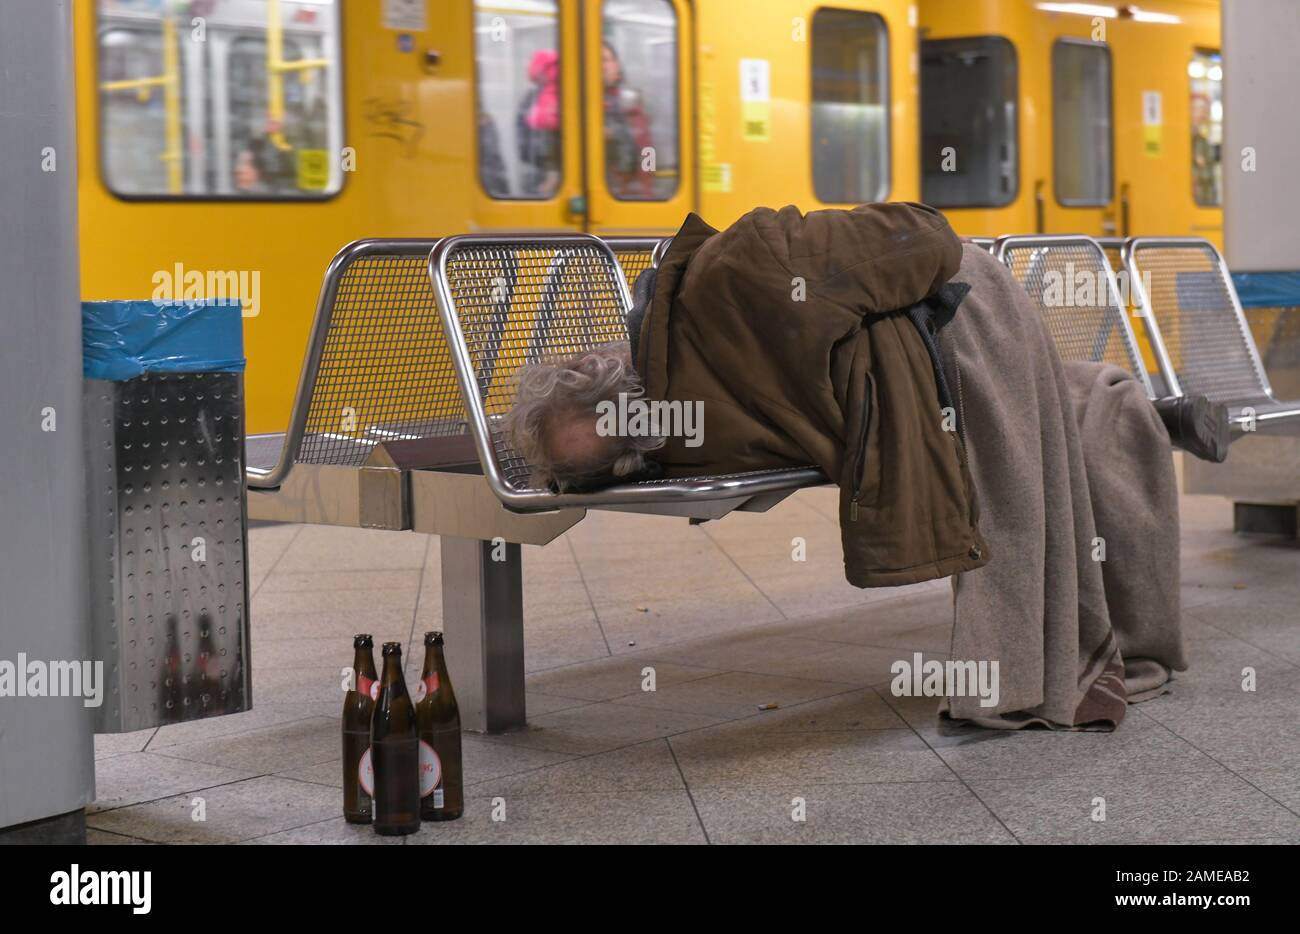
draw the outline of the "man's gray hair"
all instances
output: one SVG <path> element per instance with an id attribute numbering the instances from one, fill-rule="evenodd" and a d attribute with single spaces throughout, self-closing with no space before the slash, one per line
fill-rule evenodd
<path id="1" fill-rule="evenodd" d="M 594 428 L 599 402 L 617 403 L 621 393 L 627 401 L 640 399 L 645 392 L 639 376 L 632 366 L 629 342 L 623 341 L 604 344 L 557 362 L 537 362 L 520 367 L 516 376 L 517 388 L 514 404 L 500 426 L 511 446 L 533 469 L 531 484 L 540 487 L 553 486 L 561 491 L 593 485 L 636 474 L 646 468 L 646 454 L 663 446 L 664 437 L 609 434 L 606 454 L 601 463 L 576 465 L 566 460 L 564 450 L 553 450 L 549 440 L 560 416 L 591 419 Z"/>

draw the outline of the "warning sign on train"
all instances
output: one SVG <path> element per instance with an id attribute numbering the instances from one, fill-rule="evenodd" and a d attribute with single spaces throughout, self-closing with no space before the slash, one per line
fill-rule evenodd
<path id="1" fill-rule="evenodd" d="M 382 15 L 383 26 L 389 29 L 412 32 L 426 30 L 426 6 L 427 0 L 383 0 Z"/>

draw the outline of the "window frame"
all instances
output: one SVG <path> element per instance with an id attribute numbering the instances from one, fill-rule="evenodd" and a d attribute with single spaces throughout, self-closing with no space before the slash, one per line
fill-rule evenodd
<path id="1" fill-rule="evenodd" d="M 1192 148 L 1188 154 L 1188 163 L 1190 171 L 1192 200 L 1195 208 L 1209 210 L 1223 210 L 1225 189 L 1223 173 L 1220 174 L 1219 199 L 1215 202 L 1203 202 L 1198 198 L 1195 167 L 1195 152 Z M 1194 46 L 1189 63 L 1202 58 L 1216 57 L 1220 68 L 1223 68 L 1223 54 L 1221 49 L 1212 49 L 1208 47 Z M 1191 104 L 1194 93 L 1190 78 L 1188 84 L 1189 124 L 1194 133 L 1195 126 L 1191 118 Z M 1224 164 L 1223 155 L 1221 150 L 1219 160 L 1220 170 Z M 1189 134 L 1189 150 L 1191 145 L 1191 134 Z M 1219 96 L 1222 105 L 1222 89 Z M 1220 79 L 1221 87 L 1224 82 Z"/>
<path id="2" fill-rule="evenodd" d="M 566 101 L 565 56 L 565 13 L 563 0 L 553 0 L 556 11 L 555 24 L 556 46 L 560 54 L 557 87 L 560 104 L 560 129 L 558 143 L 558 153 L 559 179 L 554 192 L 542 197 L 499 197 L 490 193 L 483 182 L 479 135 L 475 125 L 471 129 L 473 140 L 473 176 L 480 193 L 493 203 L 543 204 L 563 198 L 568 168 L 565 159 L 566 154 L 565 131 L 567 111 Z M 468 0 L 469 11 L 472 95 L 472 119 L 476 121 L 481 112 L 480 77 L 481 72 L 477 46 L 478 41 L 475 24 L 478 4 L 477 0 Z"/>
<path id="3" fill-rule="evenodd" d="M 883 14 L 875 10 L 851 9 L 833 6 L 816 6 L 808 22 L 808 122 L 809 179 L 814 199 L 820 204 L 837 206 L 884 202 L 889 200 L 893 190 L 893 145 L 894 137 L 892 95 L 893 91 L 892 74 L 893 50 L 889 23 Z M 881 178 L 881 190 L 869 200 L 831 201 L 822 199 L 817 187 L 815 150 L 816 139 L 813 127 L 813 107 L 817 102 L 814 96 L 815 50 L 815 31 L 817 15 L 823 11 L 852 14 L 875 20 L 880 29 L 883 40 L 884 60 L 881 68 L 884 139 L 883 149 L 885 163 Z"/>
<path id="4" fill-rule="evenodd" d="M 969 43 L 983 41 L 1004 45 L 1010 54 L 1012 93 L 1011 99 L 1015 105 L 1013 121 L 1009 138 L 1014 147 L 1014 159 L 1013 184 L 1004 201 L 973 202 L 956 205 L 925 201 L 935 207 L 946 210 L 964 210 L 1001 209 L 1013 205 L 1020 197 L 1022 185 L 1021 109 L 1020 80 L 1021 75 L 1018 50 L 1015 44 L 1009 37 L 998 34 L 982 34 L 977 35 L 931 39 L 921 39 L 920 61 L 918 71 L 918 87 L 920 103 L 918 110 L 918 120 L 921 139 L 924 144 L 924 43 Z M 925 172 L 922 167 L 918 174 L 922 200 L 924 201 Z"/>
<path id="5" fill-rule="evenodd" d="M 673 17 L 673 77 L 675 129 L 678 169 L 673 188 L 662 197 L 644 198 L 622 198 L 610 189 L 608 155 L 602 146 L 602 181 L 605 187 L 605 192 L 612 200 L 628 204 L 657 204 L 671 201 L 681 192 L 683 159 L 681 91 L 681 21 L 676 4 L 671 0 L 660 0 L 671 10 Z M 603 38 L 606 19 L 606 10 L 610 0 L 600 0 L 600 29 Z M 600 127 L 603 141 L 605 128 L 605 115 L 603 100 L 600 109 Z"/>
<path id="6" fill-rule="evenodd" d="M 1049 66 L 1051 78 L 1053 178 L 1053 197 L 1058 207 L 1069 209 L 1105 209 L 1114 203 L 1116 197 L 1114 83 L 1114 63 L 1112 49 L 1107 42 L 1098 42 L 1071 36 L 1060 36 L 1053 41 Z M 1109 186 L 1106 199 L 1102 201 L 1066 200 L 1061 197 L 1059 172 L 1060 166 L 1056 136 L 1056 124 L 1059 109 L 1057 105 L 1055 73 L 1055 56 L 1058 49 L 1068 44 L 1104 50 L 1107 70 L 1107 110 L 1109 115 L 1108 154 L 1107 165 Z"/>
<path id="7" fill-rule="evenodd" d="M 329 202 L 340 196 L 347 189 L 349 172 L 341 171 L 338 188 L 331 192 L 290 196 L 273 193 L 235 194 L 209 193 L 200 194 L 136 193 L 119 192 L 111 183 L 106 168 L 106 151 L 108 143 L 104 110 L 106 97 L 99 87 L 101 79 L 102 42 L 105 34 L 129 27 L 106 23 L 102 8 L 97 1 L 94 8 L 95 26 L 93 78 L 97 100 L 95 107 L 96 158 L 98 178 L 104 190 L 117 200 L 130 203 L 165 202 L 259 203 L 312 204 Z M 337 52 L 336 79 L 330 82 L 329 94 L 337 91 L 339 122 L 345 144 L 348 137 L 346 58 L 341 3 L 332 5 Z M 210 100 L 204 100 L 205 107 L 210 108 Z"/>

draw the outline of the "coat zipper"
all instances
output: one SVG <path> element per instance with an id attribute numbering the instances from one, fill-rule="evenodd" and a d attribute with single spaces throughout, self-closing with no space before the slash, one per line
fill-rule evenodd
<path id="1" fill-rule="evenodd" d="M 868 377 L 867 384 L 867 391 L 864 397 L 864 404 L 858 451 L 855 460 L 855 475 L 857 485 L 849 506 L 849 515 L 850 521 L 857 521 L 859 513 L 859 500 L 863 483 L 863 473 L 865 468 L 866 446 L 867 435 L 869 430 L 871 413 L 870 404 L 871 400 L 870 381 Z"/>

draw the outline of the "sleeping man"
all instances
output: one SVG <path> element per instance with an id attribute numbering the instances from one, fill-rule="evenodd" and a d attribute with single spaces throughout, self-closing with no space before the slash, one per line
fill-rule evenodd
<path id="1" fill-rule="evenodd" d="M 977 696 L 945 698 L 944 715 L 993 727 L 1111 728 L 1123 718 L 1126 703 L 1163 693 L 1172 671 L 1185 669 L 1180 636 L 1178 502 L 1168 431 L 1137 380 L 1106 364 L 1061 363 L 1039 314 L 1007 269 L 982 249 L 962 245 L 940 213 L 919 204 L 881 204 L 801 214 L 796 208 L 754 210 L 721 233 L 691 214 L 656 268 L 637 281 L 628 341 L 604 345 L 570 358 L 521 368 L 516 400 L 504 426 L 510 441 L 534 469 L 536 481 L 560 489 L 580 489 L 650 476 L 678 477 L 814 465 L 839 487 L 839 512 L 846 578 L 859 587 L 893 586 L 952 576 L 955 595 L 952 659 L 1000 662 L 999 702 L 990 710 Z M 1223 416 L 1199 401 L 1184 445 L 1219 458 Z M 669 420 L 611 417 L 646 403 L 668 403 Z"/>

